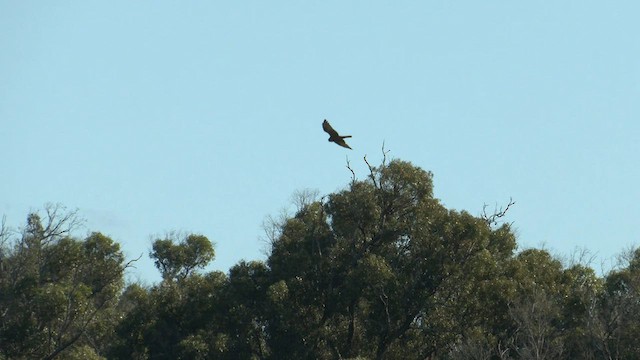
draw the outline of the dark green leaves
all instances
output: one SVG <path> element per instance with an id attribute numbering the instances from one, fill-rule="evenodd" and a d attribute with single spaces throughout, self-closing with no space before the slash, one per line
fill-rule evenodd
<path id="1" fill-rule="evenodd" d="M 153 244 L 153 250 L 150 256 L 155 262 L 156 266 L 161 272 L 163 279 L 167 280 L 174 279 L 174 280 L 186 278 L 193 270 L 204 267 L 214 258 L 215 254 L 212 244 L 205 236 L 199 235 L 191 234 L 182 239 L 178 244 L 175 238 L 158 239 Z"/>

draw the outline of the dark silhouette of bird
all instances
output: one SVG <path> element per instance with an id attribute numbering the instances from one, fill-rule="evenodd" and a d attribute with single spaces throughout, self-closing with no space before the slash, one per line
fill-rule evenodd
<path id="1" fill-rule="evenodd" d="M 333 129 L 329 122 L 325 119 L 323 122 L 322 126 L 324 131 L 328 133 L 330 136 L 328 140 L 329 142 L 333 142 L 341 146 L 350 149 L 352 148 L 344 141 L 345 138 L 349 138 L 353 137 L 349 135 L 347 136 L 343 136 L 339 135 L 337 131 Z"/>

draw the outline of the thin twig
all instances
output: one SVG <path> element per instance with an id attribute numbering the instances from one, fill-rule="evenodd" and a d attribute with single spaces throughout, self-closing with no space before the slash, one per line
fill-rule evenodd
<path id="1" fill-rule="evenodd" d="M 355 183 L 356 181 L 356 176 L 354 170 L 351 168 L 350 163 L 348 156 L 346 156 L 346 166 L 348 170 L 352 173 L 352 183 Z"/>
<path id="2" fill-rule="evenodd" d="M 391 150 L 385 150 L 385 144 L 384 139 L 382 145 L 382 150 L 383 156 L 382 165 L 384 166 L 386 165 L 387 155 L 390 151 Z"/>

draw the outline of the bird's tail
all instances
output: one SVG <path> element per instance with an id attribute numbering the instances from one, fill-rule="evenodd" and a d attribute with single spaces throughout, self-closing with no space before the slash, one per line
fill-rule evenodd
<path id="1" fill-rule="evenodd" d="M 351 138 L 353 136 L 349 135 L 347 136 L 341 136 L 339 137 L 343 139 L 347 138 Z"/>

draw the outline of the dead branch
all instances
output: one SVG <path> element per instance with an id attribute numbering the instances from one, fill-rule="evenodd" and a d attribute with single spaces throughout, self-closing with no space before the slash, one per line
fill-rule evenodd
<path id="1" fill-rule="evenodd" d="M 488 205 L 484 203 L 482 213 L 480 217 L 489 225 L 497 225 L 500 218 L 504 217 L 510 208 L 515 205 L 515 201 L 510 197 L 509 203 L 504 208 L 502 207 L 498 208 L 496 205 L 492 214 L 487 213 L 487 209 Z"/>
<path id="2" fill-rule="evenodd" d="M 373 183 L 376 188 L 380 188 L 376 179 L 376 169 L 372 166 L 370 164 L 367 159 L 367 155 L 364 156 L 364 161 L 368 167 L 370 173 L 369 176 L 371 179 Z"/>
<path id="3" fill-rule="evenodd" d="M 138 261 L 143 257 L 143 253 L 142 253 L 136 258 L 131 260 L 124 264 L 123 269 L 124 270 L 128 269 L 129 268 L 136 268 L 134 265 L 134 263 Z"/>
<path id="4" fill-rule="evenodd" d="M 317 189 L 313 189 L 305 188 L 307 189 L 297 190 L 293 193 L 291 197 L 291 202 L 295 205 L 297 213 L 306 208 L 315 202 L 316 202 L 319 196 L 319 192 Z"/>
<path id="5" fill-rule="evenodd" d="M 386 165 L 387 155 L 390 151 L 391 150 L 385 150 L 385 143 L 383 140 L 382 147 L 382 152 L 383 156 L 382 165 L 384 166 Z"/>
<path id="6" fill-rule="evenodd" d="M 44 228 L 42 232 L 42 239 L 43 243 L 49 243 L 69 235 L 74 231 L 83 225 L 84 221 L 78 214 L 78 209 L 66 211 L 66 207 L 59 204 L 46 204 L 44 207 L 46 217 L 44 220 Z"/>
<path id="7" fill-rule="evenodd" d="M 356 181 L 356 176 L 354 170 L 351 168 L 350 163 L 348 156 L 346 156 L 346 166 L 348 170 L 352 173 L 352 183 L 355 183 Z"/>

